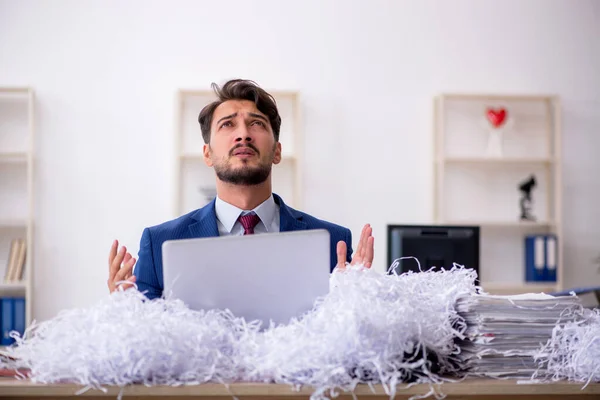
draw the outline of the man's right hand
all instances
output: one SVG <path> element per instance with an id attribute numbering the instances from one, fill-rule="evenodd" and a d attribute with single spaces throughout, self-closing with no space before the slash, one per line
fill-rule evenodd
<path id="1" fill-rule="evenodd" d="M 370 224 L 366 224 L 363 228 L 361 234 L 356 251 L 354 253 L 350 265 L 355 265 L 360 264 L 367 268 L 371 268 L 374 256 L 374 238 L 372 235 L 372 228 Z M 342 270 L 346 270 L 347 244 L 343 241 L 338 241 L 336 250 L 338 261 L 337 265 L 335 269 Z"/>
<path id="2" fill-rule="evenodd" d="M 116 239 L 112 245 L 110 250 L 108 262 L 109 264 L 109 277 L 107 283 L 111 294 L 120 287 L 124 290 L 132 287 L 135 282 L 136 278 L 132 273 L 136 260 L 127 250 L 125 246 L 123 246 L 117 251 L 119 243 Z M 131 282 L 131 283 L 118 283 L 124 281 Z"/>

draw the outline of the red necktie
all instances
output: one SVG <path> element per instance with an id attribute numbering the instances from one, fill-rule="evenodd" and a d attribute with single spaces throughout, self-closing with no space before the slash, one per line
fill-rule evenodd
<path id="1" fill-rule="evenodd" d="M 250 234 L 254 234 L 254 229 L 256 225 L 260 222 L 260 218 L 254 213 L 253 212 L 245 215 L 240 215 L 239 220 L 242 225 L 244 228 L 244 235 Z"/>

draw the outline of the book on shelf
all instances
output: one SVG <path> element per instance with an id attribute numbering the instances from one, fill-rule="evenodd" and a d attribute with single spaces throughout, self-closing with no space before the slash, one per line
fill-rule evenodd
<path id="1" fill-rule="evenodd" d="M 4 281 L 6 283 L 12 283 L 21 281 L 23 279 L 23 275 L 27 250 L 26 247 L 26 241 L 21 238 L 16 238 L 11 241 L 10 250 L 5 272 Z"/>

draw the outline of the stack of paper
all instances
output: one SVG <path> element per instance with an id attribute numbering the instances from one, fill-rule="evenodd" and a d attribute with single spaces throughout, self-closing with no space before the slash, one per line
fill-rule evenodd
<path id="1" fill-rule="evenodd" d="M 552 332 L 557 323 L 564 323 L 578 319 L 576 311 L 581 306 L 579 298 L 572 296 L 556 297 L 544 294 L 525 294 L 527 295 L 505 296 L 479 295 L 462 298 L 457 302 L 457 311 L 467 322 L 466 338 L 459 343 L 461 347 L 460 361 L 470 375 L 490 377 L 529 378 L 535 373 L 544 375 L 544 361 L 533 358 L 552 336 Z"/>

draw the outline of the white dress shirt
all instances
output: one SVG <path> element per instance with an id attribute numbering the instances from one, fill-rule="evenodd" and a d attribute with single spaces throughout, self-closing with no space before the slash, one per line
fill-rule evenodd
<path id="1" fill-rule="evenodd" d="M 275 202 L 272 194 L 268 199 L 252 210 L 243 210 L 222 200 L 217 196 L 215 204 L 215 209 L 217 220 L 218 228 L 220 236 L 239 235 L 244 235 L 244 229 L 238 219 L 240 215 L 244 215 L 254 211 L 261 220 L 254 229 L 255 234 L 270 232 L 279 232 L 280 228 L 280 214 L 279 207 Z"/>

